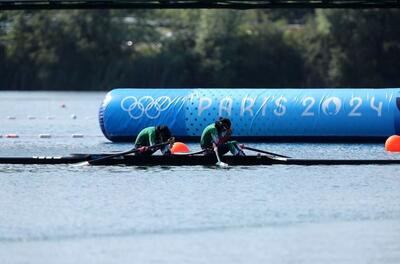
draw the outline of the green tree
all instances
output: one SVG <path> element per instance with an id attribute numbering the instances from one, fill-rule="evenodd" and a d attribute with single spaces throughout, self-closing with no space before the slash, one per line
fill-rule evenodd
<path id="1" fill-rule="evenodd" d="M 400 22 L 400 10 L 395 9 L 391 10 L 318 10 L 316 20 L 310 22 L 305 38 L 305 61 L 311 77 L 307 80 L 309 85 L 321 84 L 330 86 L 353 87 L 373 87 L 396 86 L 400 79 L 400 73 L 399 69 L 400 63 L 400 30 L 398 26 Z"/>
<path id="2" fill-rule="evenodd" d="M 296 49 L 292 48 L 285 40 L 284 33 L 288 25 L 284 22 L 274 24 L 268 19 L 262 16 L 261 11 L 249 11 L 245 12 L 235 11 L 227 12 L 215 11 L 215 14 L 208 12 L 200 22 L 202 23 L 198 34 L 197 45 L 197 49 L 202 58 L 203 76 L 208 76 L 206 86 L 238 87 L 270 87 L 274 86 L 283 87 L 288 85 L 292 86 L 299 85 L 301 80 L 302 66 L 301 56 L 297 54 Z"/>

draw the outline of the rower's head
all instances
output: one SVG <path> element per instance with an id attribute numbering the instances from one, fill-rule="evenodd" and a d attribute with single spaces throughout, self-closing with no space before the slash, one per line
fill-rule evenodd
<path id="1" fill-rule="evenodd" d="M 218 131 L 226 131 L 231 130 L 231 121 L 227 118 L 221 118 L 215 123 L 215 127 L 216 127 Z"/>
<path id="2" fill-rule="evenodd" d="M 170 136 L 172 136 L 170 131 L 168 127 L 164 125 L 160 125 L 162 126 L 157 126 L 156 129 L 157 134 L 158 134 L 162 141 L 166 141 L 172 137 Z"/>

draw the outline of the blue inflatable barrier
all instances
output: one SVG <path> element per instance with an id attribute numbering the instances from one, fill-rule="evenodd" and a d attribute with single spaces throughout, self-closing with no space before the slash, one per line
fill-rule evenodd
<path id="1" fill-rule="evenodd" d="M 165 124 L 169 126 L 173 134 L 179 138 L 198 138 L 206 126 L 221 117 L 228 117 L 232 120 L 234 137 L 257 140 L 268 138 L 308 137 L 353 138 L 383 138 L 395 134 L 399 134 L 400 128 L 400 89 L 391 89 L 114 89 L 107 94 L 100 108 L 99 115 L 100 126 L 105 136 L 112 141 L 132 141 L 143 127 Z"/>

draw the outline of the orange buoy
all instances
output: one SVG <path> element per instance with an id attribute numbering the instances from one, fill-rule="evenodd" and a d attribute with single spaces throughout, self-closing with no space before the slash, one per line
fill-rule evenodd
<path id="1" fill-rule="evenodd" d="M 385 149 L 386 151 L 395 152 L 400 152 L 400 136 L 398 135 L 392 135 L 386 140 L 385 145 Z"/>
<path id="2" fill-rule="evenodd" d="M 186 153 L 190 152 L 190 151 L 189 147 L 185 144 L 181 142 L 175 142 L 172 147 L 171 150 L 171 151 L 173 154 L 176 153 Z"/>

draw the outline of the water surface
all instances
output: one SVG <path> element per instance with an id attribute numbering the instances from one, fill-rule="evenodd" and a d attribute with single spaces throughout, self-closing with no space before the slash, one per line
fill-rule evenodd
<path id="1" fill-rule="evenodd" d="M 399 166 L 282 166 L 232 167 L 228 169 L 198 166 L 162 167 L 130 167 L 118 166 L 78 167 L 70 165 L 0 165 L 0 257 L 3 263 L 400 263 L 400 193 Z M 17 133 L 20 137 L 16 139 L 0 138 L 0 156 L 61 155 L 72 153 L 84 153 L 120 151 L 132 148 L 131 144 L 112 144 L 102 136 L 97 120 L 97 110 L 104 93 L 0 92 L 0 134 Z M 399 158 L 396 154 L 385 154 L 382 144 L 269 144 L 252 145 L 286 155 L 302 158 Z M 52 134 L 50 139 L 40 139 L 39 134 Z M 72 134 L 83 134 L 84 138 L 72 138 Z M 195 150 L 197 145 L 191 144 Z"/>

